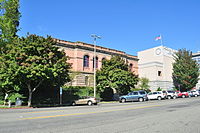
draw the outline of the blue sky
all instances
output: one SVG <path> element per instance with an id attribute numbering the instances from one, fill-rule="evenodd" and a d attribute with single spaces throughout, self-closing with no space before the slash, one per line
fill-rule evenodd
<path id="1" fill-rule="evenodd" d="M 154 38 L 160 34 L 162 34 L 163 40 L 163 45 L 174 49 L 185 48 L 194 52 L 200 51 L 200 0 L 53 0 L 20 0 L 20 9 L 22 17 L 21 16 L 20 25 L 21 31 L 17 32 L 21 36 L 25 36 L 27 32 L 44 36 L 49 35 L 55 38 L 70 41 L 80 41 L 88 43 L 94 43 L 90 35 L 95 33 L 103 38 L 97 41 L 97 45 L 109 48 L 120 50 L 133 55 L 137 55 L 137 52 L 143 50 L 157 46 L 160 46 L 159 41 L 155 41 Z"/>

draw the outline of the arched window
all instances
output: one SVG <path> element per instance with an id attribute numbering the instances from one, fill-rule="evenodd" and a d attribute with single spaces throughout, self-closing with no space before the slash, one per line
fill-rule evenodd
<path id="1" fill-rule="evenodd" d="M 104 57 L 102 58 L 102 62 L 107 59 Z"/>
<path id="2" fill-rule="evenodd" d="M 89 67 L 89 56 L 87 55 L 85 55 L 83 61 L 83 67 Z"/>
<path id="3" fill-rule="evenodd" d="M 96 68 L 98 68 L 98 57 L 96 57 Z M 94 57 L 93 59 L 93 69 L 94 67 Z"/>
<path id="4" fill-rule="evenodd" d="M 103 66 L 103 63 L 106 59 L 104 56 L 101 61 L 101 62 Z"/>
<path id="5" fill-rule="evenodd" d="M 129 66 L 130 71 L 132 71 L 133 66 L 132 62 Z"/>

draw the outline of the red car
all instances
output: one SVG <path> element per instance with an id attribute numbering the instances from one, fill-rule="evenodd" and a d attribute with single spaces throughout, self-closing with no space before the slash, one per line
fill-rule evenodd
<path id="1" fill-rule="evenodd" d="M 177 91 L 177 96 L 179 97 L 186 98 L 184 97 L 189 97 L 189 96 L 188 92 L 183 92 Z"/>

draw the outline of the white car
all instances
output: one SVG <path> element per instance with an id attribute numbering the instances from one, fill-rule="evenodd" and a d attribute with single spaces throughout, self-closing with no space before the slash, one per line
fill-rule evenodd
<path id="1" fill-rule="evenodd" d="M 192 90 L 191 92 L 193 97 L 194 95 L 196 97 L 200 95 L 199 93 L 200 92 L 196 90 Z"/>
<path id="2" fill-rule="evenodd" d="M 166 98 L 165 94 L 161 91 L 154 91 L 156 92 L 151 92 L 147 94 L 148 100 L 153 100 L 154 99 L 161 100 Z"/>

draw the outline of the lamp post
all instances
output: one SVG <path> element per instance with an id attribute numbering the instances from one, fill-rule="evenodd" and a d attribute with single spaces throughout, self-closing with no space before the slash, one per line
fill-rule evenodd
<path id="1" fill-rule="evenodd" d="M 94 65 L 94 97 L 96 97 L 96 41 L 97 39 L 101 39 L 101 37 L 94 34 L 91 35 L 91 36 L 94 40 L 93 39 L 94 51 L 94 57 L 93 61 Z"/>

